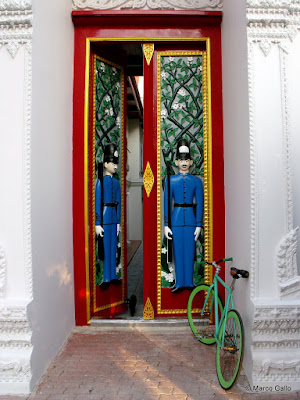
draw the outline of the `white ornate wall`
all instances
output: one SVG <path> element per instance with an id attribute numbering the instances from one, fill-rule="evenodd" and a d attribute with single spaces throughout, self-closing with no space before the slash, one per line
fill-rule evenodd
<path id="1" fill-rule="evenodd" d="M 299 116 L 292 112 L 290 92 L 299 76 L 290 72 L 292 59 L 291 54 L 296 51 L 300 63 L 300 52 L 295 40 L 300 35 L 300 2 L 296 0 L 283 1 L 247 0 L 248 37 L 249 95 L 251 179 L 251 299 L 254 305 L 254 317 L 252 329 L 253 383 L 274 385 L 283 384 L 300 389 L 300 278 L 297 271 L 296 254 L 298 231 L 293 215 L 292 150 L 293 146 L 292 139 L 296 133 L 291 122 L 292 116 L 299 121 Z M 300 154 L 299 150 L 293 153 L 298 159 Z M 296 100 L 299 106 L 300 95 Z"/>
<path id="2" fill-rule="evenodd" d="M 35 385 L 47 366 L 66 340 L 74 324 L 72 233 L 72 93 L 73 67 L 73 28 L 70 16 L 71 10 L 71 1 L 42 1 L 28 0 L 0 0 L 0 119 L 1 123 L 0 150 L 0 304 L 0 394 L 28 393 Z M 51 16 L 55 22 L 55 34 L 48 22 Z"/>
<path id="3" fill-rule="evenodd" d="M 0 209 L 0 314 L 0 393 L 15 392 L 28 392 L 31 377 L 30 366 L 30 359 L 32 350 L 31 337 L 32 333 L 27 316 L 27 305 L 32 299 L 32 283 L 31 212 L 30 185 L 31 106 L 32 70 L 31 58 L 32 50 L 32 1 L 0 0 L 0 90 L 1 94 L 0 111 L 1 128 L 0 145 L 0 184 L 1 188 Z"/>
<path id="4" fill-rule="evenodd" d="M 300 148 L 295 139 L 299 133 L 300 119 L 299 115 L 300 97 L 299 92 L 295 92 L 294 87 L 298 79 L 295 63 L 300 63 L 299 30 L 300 1 L 296 0 L 246 0 L 238 3 L 231 0 L 224 2 L 224 14 L 222 38 L 223 44 L 224 118 L 226 208 L 227 254 L 233 254 L 238 265 L 250 270 L 250 285 L 243 282 L 236 292 L 247 332 L 244 367 L 250 382 L 261 387 L 281 385 L 296 389 L 300 387 L 300 279 L 298 275 L 296 258 L 299 218 L 295 218 L 293 199 L 299 186 L 294 177 L 299 169 Z"/>
<path id="5" fill-rule="evenodd" d="M 149 8 L 224 10 L 222 30 L 226 216 L 226 255 L 233 255 L 237 265 L 250 270 L 250 279 L 239 282 L 236 291 L 237 305 L 242 314 L 247 332 L 244 367 L 251 384 L 263 386 L 280 384 L 299 389 L 300 375 L 300 281 L 297 270 L 297 243 L 300 214 L 296 205 L 300 198 L 300 145 L 299 141 L 300 115 L 300 89 L 298 76 L 300 63 L 300 0 L 293 0 L 155 0 L 73 0 L 73 10 Z M 66 339 L 74 323 L 72 255 L 72 211 L 71 188 L 73 32 L 70 16 L 72 0 L 0 0 L 0 92 L 5 94 L 0 101 L 1 136 L 0 141 L 0 347 L 0 393 L 29 393 Z"/>

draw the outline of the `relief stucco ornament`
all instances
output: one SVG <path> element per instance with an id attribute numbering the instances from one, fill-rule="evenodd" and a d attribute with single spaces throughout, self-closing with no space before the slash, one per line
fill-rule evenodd
<path id="1" fill-rule="evenodd" d="M 18 67 L 18 74 L 23 77 L 23 85 L 17 95 L 23 100 L 23 126 L 22 139 L 23 147 L 22 168 L 23 190 L 23 218 L 20 222 L 24 233 L 24 266 L 25 288 L 24 298 L 11 299 L 8 293 L 8 271 L 11 264 L 7 265 L 7 257 L 0 245 L 0 299 L 1 303 L 0 314 L 0 393 L 29 393 L 32 376 L 30 360 L 33 346 L 31 341 L 32 333 L 27 314 L 27 305 L 33 298 L 32 258 L 31 235 L 31 122 L 32 86 L 32 39 L 33 17 L 32 0 L 0 0 L 0 41 L 1 55 L 4 55 L 4 48 L 14 61 L 14 72 Z M 6 63 L 6 58 L 2 59 Z M 9 75 L 9 79 L 14 77 Z"/>
<path id="2" fill-rule="evenodd" d="M 176 9 L 185 10 L 196 9 L 211 10 L 222 9 L 223 4 L 223 0 L 73 0 L 73 10 L 91 10 L 95 9 L 99 10 L 118 9 Z"/>
<path id="3" fill-rule="evenodd" d="M 4 45 L 12 58 L 15 58 L 21 45 L 28 43 L 32 37 L 32 25 L 33 21 L 32 2 L 31 0 L 0 0 L 0 47 Z"/>
<path id="4" fill-rule="evenodd" d="M 6 259 L 4 250 L 0 244 L 0 299 L 5 297 L 6 291 L 6 284 L 7 266 Z"/>
<path id="5" fill-rule="evenodd" d="M 20 11 L 31 10 L 32 8 L 32 0 L 0 0 L 0 11 L 15 11 L 19 12 Z"/>
<path id="6" fill-rule="evenodd" d="M 297 241 L 298 227 L 287 234 L 281 241 L 278 247 L 276 255 L 277 259 L 277 274 L 279 283 L 280 293 L 281 298 L 293 295 L 292 298 L 300 297 L 300 278 L 297 273 L 297 263 L 296 259 L 297 245 Z"/>

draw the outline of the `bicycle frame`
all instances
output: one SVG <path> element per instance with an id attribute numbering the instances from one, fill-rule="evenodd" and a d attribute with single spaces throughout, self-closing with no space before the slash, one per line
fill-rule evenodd
<path id="1" fill-rule="evenodd" d="M 201 312 L 201 316 L 203 316 L 204 311 L 206 308 L 209 297 L 212 290 L 214 290 L 214 297 L 212 303 L 214 302 L 215 312 L 215 331 L 214 336 L 218 345 L 222 347 L 224 346 L 224 341 L 225 329 L 222 337 L 222 341 L 220 344 L 219 338 L 219 334 L 224 318 L 226 323 L 228 310 L 231 303 L 231 309 L 235 308 L 234 307 L 232 292 L 232 288 L 227 285 L 219 276 L 219 271 L 221 267 L 217 266 L 212 285 L 209 287 L 204 303 L 203 308 Z M 218 282 L 228 291 L 228 295 L 225 303 L 224 308 L 219 321 L 218 312 Z M 209 306 L 212 307 L 212 304 Z M 236 331 L 235 334 L 236 336 Z"/>

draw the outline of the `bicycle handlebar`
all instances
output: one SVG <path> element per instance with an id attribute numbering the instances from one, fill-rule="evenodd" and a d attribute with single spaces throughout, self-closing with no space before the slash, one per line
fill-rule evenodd
<path id="1" fill-rule="evenodd" d="M 219 264 L 221 262 L 233 261 L 233 258 L 231 257 L 229 258 L 227 258 L 221 259 L 214 263 Z M 200 264 L 201 265 L 207 264 L 209 265 L 213 265 L 214 261 L 212 262 L 205 261 L 201 261 Z"/>

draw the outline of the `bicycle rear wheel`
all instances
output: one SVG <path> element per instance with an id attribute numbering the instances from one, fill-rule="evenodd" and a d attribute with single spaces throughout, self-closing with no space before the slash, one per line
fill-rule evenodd
<path id="1" fill-rule="evenodd" d="M 227 319 L 223 321 L 219 334 L 218 339 L 221 345 L 217 344 L 216 359 L 217 374 L 220 384 L 223 389 L 227 390 L 233 386 L 239 374 L 242 363 L 244 342 L 244 332 L 243 323 L 239 313 L 235 310 L 230 310 L 227 314 Z M 223 336 L 224 332 L 224 343 L 222 346 Z"/>
<path id="2" fill-rule="evenodd" d="M 196 339 L 205 344 L 209 345 L 213 344 L 217 341 L 214 336 L 215 332 L 215 314 L 214 293 L 213 289 L 210 293 L 206 308 L 202 316 L 201 313 L 209 286 L 204 284 L 202 284 L 194 289 L 191 293 L 188 301 L 187 312 L 189 324 L 194 335 Z M 218 308 L 219 322 L 224 307 L 221 299 L 218 295 Z"/>

